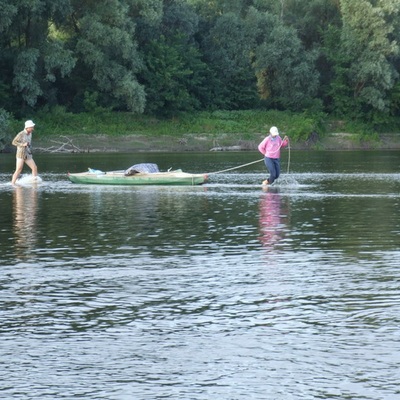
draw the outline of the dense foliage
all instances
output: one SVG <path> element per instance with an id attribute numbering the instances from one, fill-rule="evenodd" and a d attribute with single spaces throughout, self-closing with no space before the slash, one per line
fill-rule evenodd
<path id="1" fill-rule="evenodd" d="M 400 2 L 396 0 L 103 0 L 0 0 L 0 108 L 18 118 L 40 111 L 50 111 L 56 107 L 72 113 L 107 111 L 124 111 L 162 116 L 169 116 L 180 112 L 226 110 L 284 110 L 298 112 L 322 112 L 380 123 L 400 116 L 400 56 L 399 51 L 400 29 Z"/>

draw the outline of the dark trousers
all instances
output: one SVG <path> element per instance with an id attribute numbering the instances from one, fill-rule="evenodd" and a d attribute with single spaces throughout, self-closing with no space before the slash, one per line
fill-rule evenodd
<path id="1" fill-rule="evenodd" d="M 271 158 L 265 157 L 264 160 L 266 166 L 270 174 L 269 179 L 269 184 L 272 184 L 280 175 L 280 159 L 276 158 Z"/>

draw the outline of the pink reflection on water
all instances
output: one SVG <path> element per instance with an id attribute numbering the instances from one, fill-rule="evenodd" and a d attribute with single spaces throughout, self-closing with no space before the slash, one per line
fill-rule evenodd
<path id="1" fill-rule="evenodd" d="M 259 218 L 260 240 L 266 248 L 274 249 L 282 239 L 288 222 L 288 205 L 283 201 L 282 197 L 277 190 L 273 190 L 272 188 L 268 188 L 263 194 L 260 199 L 259 208 Z"/>

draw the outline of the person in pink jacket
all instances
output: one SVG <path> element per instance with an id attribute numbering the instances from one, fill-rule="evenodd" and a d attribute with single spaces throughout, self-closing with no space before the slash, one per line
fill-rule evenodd
<path id="1" fill-rule="evenodd" d="M 283 139 L 279 136 L 278 128 L 274 126 L 270 128 L 269 135 L 259 144 L 258 149 L 264 156 L 264 161 L 267 168 L 270 174 L 268 179 L 263 181 L 263 185 L 270 185 L 279 177 L 280 173 L 280 151 L 281 147 L 285 147 L 289 144 L 289 139 L 286 135 Z"/>

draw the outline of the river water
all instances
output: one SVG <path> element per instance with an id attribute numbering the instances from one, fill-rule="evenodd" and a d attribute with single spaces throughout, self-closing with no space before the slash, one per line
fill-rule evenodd
<path id="1" fill-rule="evenodd" d="M 261 159 L 258 153 L 100 154 L 40 155 L 35 156 L 43 183 L 12 188 L 9 182 L 15 164 L 13 155 L 0 155 L 0 376 L 0 399 L 191 399 L 195 400 L 280 399 L 400 399 L 400 319 L 400 183 L 399 152 L 315 152 L 285 151 L 282 158 L 282 175 L 278 184 L 265 191 L 259 184 L 267 176 L 262 162 L 226 172 L 213 173 Z M 70 184 L 65 173 L 83 171 L 90 167 L 104 170 L 123 169 L 139 162 L 155 162 L 164 170 L 173 167 L 196 173 L 211 172 L 208 184 L 197 187 L 114 187 Z"/>

